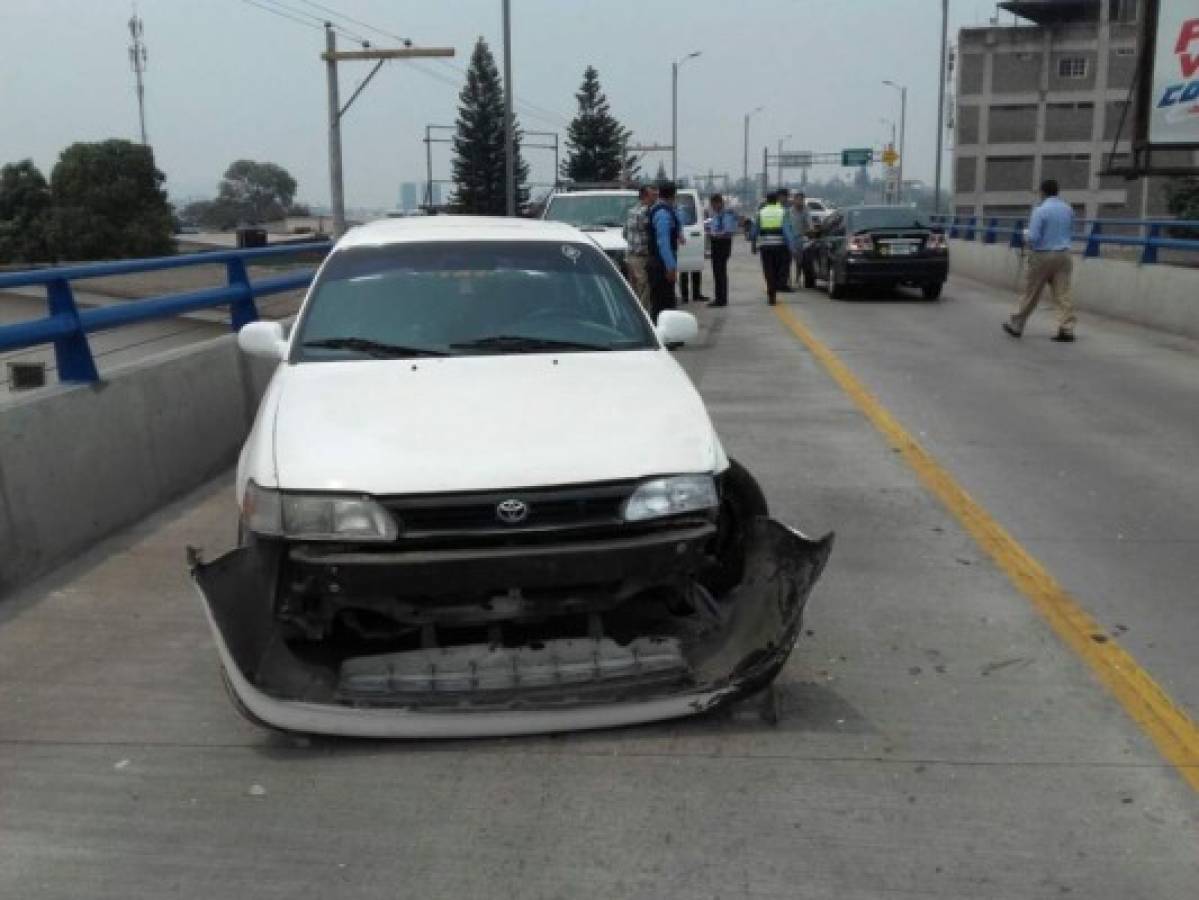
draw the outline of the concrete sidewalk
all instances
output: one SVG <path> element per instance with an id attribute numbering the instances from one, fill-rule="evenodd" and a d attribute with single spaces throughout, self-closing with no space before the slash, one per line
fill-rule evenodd
<path id="1" fill-rule="evenodd" d="M 772 728 L 752 711 L 606 733 L 495 741 L 415 744 L 299 740 L 267 734 L 239 719 L 223 693 L 211 639 L 184 570 L 185 544 L 219 552 L 233 543 L 235 507 L 230 477 L 223 477 L 0 605 L 0 896 L 28 898 L 229 897 L 417 897 L 874 898 L 896 894 L 925 898 L 1191 898 L 1199 881 L 1199 800 L 917 480 L 765 305 L 755 260 L 738 243 L 730 308 L 702 312 L 703 340 L 677 354 L 703 392 L 728 448 L 760 478 L 777 516 L 813 533 L 839 532 L 834 557 L 811 602 L 806 634 L 779 681 L 782 721 Z M 951 293 L 946 304 L 834 304 L 817 294 L 785 295 L 853 365 L 873 357 L 867 377 L 889 378 L 902 416 L 926 407 L 903 388 L 910 371 L 889 376 L 881 350 L 903 312 L 938 321 L 949 310 L 974 308 Z"/>

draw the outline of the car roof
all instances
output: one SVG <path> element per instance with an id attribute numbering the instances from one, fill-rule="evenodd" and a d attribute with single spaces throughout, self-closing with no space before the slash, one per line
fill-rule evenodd
<path id="1" fill-rule="evenodd" d="M 604 196 L 635 197 L 639 194 L 636 190 L 628 189 L 589 189 L 585 190 L 563 191 L 556 192 L 549 198 L 551 200 L 560 198 L 571 197 Z"/>
<path id="2" fill-rule="evenodd" d="M 336 244 L 337 249 L 407 243 L 446 241 L 559 241 L 588 242 L 587 236 L 567 223 L 539 219 L 446 215 L 424 217 L 379 219 L 350 229 Z"/>

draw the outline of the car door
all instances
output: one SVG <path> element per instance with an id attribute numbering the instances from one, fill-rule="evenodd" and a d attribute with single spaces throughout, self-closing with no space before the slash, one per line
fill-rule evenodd
<path id="1" fill-rule="evenodd" d="M 844 216 L 837 211 L 824 220 L 821 231 L 821 258 L 817 271 L 820 277 L 824 277 L 830 267 L 838 264 L 841 247 L 844 242 Z"/>
<path id="2" fill-rule="evenodd" d="M 703 270 L 705 244 L 702 217 L 702 208 L 698 191 L 693 189 L 686 189 L 677 191 L 676 200 L 676 207 L 686 242 L 680 246 L 678 254 L 679 272 L 697 272 Z"/>

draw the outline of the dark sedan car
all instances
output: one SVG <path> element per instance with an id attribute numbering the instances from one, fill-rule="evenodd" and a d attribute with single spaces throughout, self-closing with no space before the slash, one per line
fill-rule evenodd
<path id="1" fill-rule="evenodd" d="M 948 273 L 948 246 L 943 230 L 930 224 L 926 216 L 911 207 L 895 206 L 858 206 L 837 210 L 822 223 L 818 236 L 810 242 L 804 253 L 804 287 L 815 288 L 817 280 L 825 281 L 829 296 L 835 299 L 842 298 L 849 286 L 870 285 L 886 289 L 902 284 L 919 287 L 927 300 L 939 298 Z"/>

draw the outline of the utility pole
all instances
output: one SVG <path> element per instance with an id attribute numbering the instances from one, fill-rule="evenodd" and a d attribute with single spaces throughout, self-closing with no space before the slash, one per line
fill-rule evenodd
<path id="1" fill-rule="evenodd" d="M 375 49 L 364 43 L 362 50 L 340 51 L 336 50 L 336 34 L 332 23 L 325 22 L 326 49 L 321 58 L 326 62 L 329 123 L 330 198 L 333 216 L 333 238 L 340 238 L 346 229 L 341 134 L 341 119 L 387 60 L 397 59 L 451 57 L 456 53 L 452 48 L 419 48 L 407 46 L 401 49 Z M 344 105 L 340 104 L 337 63 L 345 61 L 375 61 L 375 65 L 354 91 Z"/>
<path id="2" fill-rule="evenodd" d="M 749 125 L 751 116 L 762 110 L 764 106 L 759 106 L 745 114 L 744 119 L 743 165 L 743 176 L 742 183 L 745 194 L 743 201 L 748 204 L 751 200 L 750 193 L 750 187 L 748 173 L 748 153 Z"/>
<path id="3" fill-rule="evenodd" d="M 899 149 L 897 196 L 898 202 L 902 205 L 904 194 L 904 180 L 903 176 L 906 151 L 906 109 L 907 87 L 903 86 L 901 90 L 900 144 Z"/>
<path id="4" fill-rule="evenodd" d="M 942 0 L 942 20 L 941 43 L 938 72 L 939 78 L 937 125 L 934 210 L 939 215 L 942 211 L 942 171 L 944 151 L 943 147 L 945 104 L 948 25 L 948 0 Z"/>
<path id="5" fill-rule="evenodd" d="M 145 121 L 143 73 L 147 62 L 147 52 L 144 42 L 144 32 L 143 23 L 134 6 L 133 13 L 128 23 L 132 41 L 128 51 L 132 69 L 135 74 L 136 88 L 136 94 L 138 103 L 141 145 L 148 145 Z"/>
<path id="6" fill-rule="evenodd" d="M 336 51 L 336 35 L 331 23 L 325 22 L 326 44 L 327 92 L 329 119 L 329 156 L 331 204 L 333 220 L 333 239 L 339 239 L 346 230 L 340 118 L 340 107 Z"/>
<path id="7" fill-rule="evenodd" d="M 513 218 L 516 214 L 516 190 L 515 147 L 511 53 L 510 0 L 503 0 L 502 5 L 504 56 L 504 81 L 505 93 L 504 97 L 505 167 L 506 215 Z"/>

